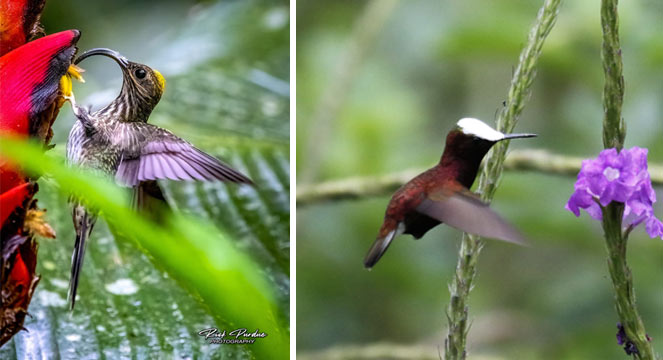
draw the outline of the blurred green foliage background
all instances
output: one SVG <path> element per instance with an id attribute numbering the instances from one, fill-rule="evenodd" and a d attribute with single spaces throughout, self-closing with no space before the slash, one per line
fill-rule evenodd
<path id="1" fill-rule="evenodd" d="M 272 0 L 230 1 L 100 1 L 68 0 L 48 1 L 41 20 L 48 34 L 71 28 L 82 30 L 78 53 L 94 47 L 110 47 L 132 60 L 160 70 L 167 80 L 166 91 L 149 122 L 168 129 L 254 179 L 255 187 L 219 183 L 161 182 L 168 200 L 186 217 L 195 218 L 200 226 L 185 231 L 181 244 L 169 242 L 178 233 L 172 230 L 185 220 L 172 220 L 169 236 L 150 238 L 152 244 L 164 243 L 150 259 L 131 241 L 120 241 L 139 224 L 129 216 L 110 227 L 100 218 L 89 242 L 74 314 L 67 311 L 66 296 L 74 234 L 66 190 L 72 185 L 58 186 L 57 178 L 40 178 L 39 205 L 48 209 L 46 219 L 59 234 L 56 240 L 41 239 L 37 272 L 43 275 L 28 312 L 34 315 L 25 322 L 29 332 L 22 332 L 0 350 L 0 359 L 47 358 L 78 359 L 112 358 L 245 359 L 260 354 L 275 358 L 288 357 L 289 309 L 289 97 L 289 2 Z M 73 84 L 78 103 L 97 109 L 112 101 L 120 91 L 122 78 L 120 68 L 110 59 L 99 57 L 84 62 L 86 84 Z M 274 330 L 258 345 L 213 345 L 197 334 L 201 330 L 214 327 L 227 330 L 252 326 L 232 321 L 262 317 L 255 325 Z M 67 103 L 53 126 L 55 148 L 47 153 L 54 158 L 63 157 L 67 135 L 75 119 Z M 226 240 L 247 257 L 228 258 L 234 252 L 222 251 Z M 241 286 L 253 282 L 264 292 L 257 296 Z M 269 304 L 256 313 L 240 313 L 259 304 Z M 211 310 L 226 302 L 222 314 Z M 146 234 L 156 234 L 167 230 L 156 228 Z M 194 275 L 191 283 L 176 283 Z M 182 246 L 181 251 L 164 251 Z"/>
<path id="2" fill-rule="evenodd" d="M 392 9 L 386 0 L 373 2 L 374 14 L 367 17 L 368 1 L 322 1 L 301 0 L 297 2 L 297 163 L 298 185 L 356 176 L 376 176 L 406 169 L 431 167 L 440 158 L 446 134 L 460 117 L 472 116 L 494 124 L 495 114 L 505 99 L 512 71 L 541 1 L 511 0 L 489 2 L 476 0 L 458 1 L 415 0 L 396 2 Z M 615 342 L 616 319 L 600 224 L 583 214 L 579 219 L 564 209 L 575 179 L 532 172 L 507 172 L 491 205 L 530 237 L 533 246 L 526 249 L 488 241 L 480 258 L 475 290 L 471 293 L 469 348 L 470 356 L 504 359 L 611 359 L 628 358 Z M 441 225 L 416 242 L 406 235 L 396 240 L 372 272 L 363 270 L 362 259 L 377 234 L 389 196 L 358 200 L 316 204 L 297 208 L 297 353 L 315 354 L 325 349 L 381 342 L 421 346 L 435 359 L 446 334 L 445 309 L 449 300 L 447 285 L 453 276 L 461 232 Z M 601 36 L 598 1 L 565 1 L 557 23 L 544 46 L 532 93 L 516 131 L 538 133 L 538 139 L 512 142 L 512 149 L 537 148 L 564 155 L 595 157 L 603 147 L 601 138 L 603 73 L 600 56 Z M 623 115 L 627 126 L 626 146 L 648 147 L 650 163 L 663 163 L 663 22 L 663 2 L 652 0 L 620 2 L 621 33 L 626 89 Z M 663 352 L 663 241 L 649 238 L 642 228 L 632 232 L 628 255 L 641 314 L 656 349 Z M 656 215 L 663 218 L 663 192 L 657 187 Z M 347 84 L 338 85 L 341 77 L 348 76 Z"/>

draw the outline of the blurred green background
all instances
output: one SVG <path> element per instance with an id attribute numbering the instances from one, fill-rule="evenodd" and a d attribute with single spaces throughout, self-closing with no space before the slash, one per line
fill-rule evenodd
<path id="1" fill-rule="evenodd" d="M 356 176 L 375 176 L 413 168 L 428 168 L 439 160 L 446 134 L 460 117 L 472 116 L 494 124 L 495 115 L 505 99 L 512 71 L 542 1 L 516 0 L 492 1 L 458 1 L 416 0 L 396 2 L 339 1 L 329 2 L 303 0 L 297 1 L 297 186 Z M 475 287 L 470 296 L 469 358 L 516 359 L 627 359 L 615 340 L 617 320 L 600 224 L 584 214 L 578 219 L 564 209 L 575 179 L 532 172 L 507 172 L 491 205 L 532 239 L 529 249 L 488 241 L 480 257 Z M 377 234 L 390 196 L 386 196 L 301 206 L 297 210 L 297 353 L 319 357 L 324 350 L 384 343 L 412 346 L 435 360 L 446 336 L 447 285 L 453 274 L 461 232 L 441 225 L 416 242 L 409 236 L 398 238 L 371 273 L 363 269 L 362 259 Z M 601 138 L 603 73 L 600 56 L 601 32 L 598 1 L 564 1 L 557 24 L 544 45 L 531 97 L 515 131 L 538 133 L 537 139 L 511 142 L 512 149 L 536 148 L 563 155 L 593 157 L 603 148 Z M 621 35 L 626 89 L 623 115 L 627 126 L 626 146 L 648 147 L 650 163 L 663 163 L 663 22 L 663 2 L 652 0 L 620 2 Z M 663 352 L 663 241 L 649 238 L 640 227 L 631 234 L 628 253 L 641 315 L 657 350 Z M 661 201 L 654 208 L 659 218 L 663 217 Z"/>
<path id="2" fill-rule="evenodd" d="M 271 288 L 262 295 L 274 302 L 274 309 L 261 309 L 275 317 L 262 319 L 266 326 L 276 326 L 282 333 L 259 339 L 272 355 L 286 356 L 289 327 L 289 99 L 289 1 L 264 0 L 238 1 L 118 1 L 52 0 L 47 2 L 42 21 L 47 34 L 73 28 L 81 30 L 78 53 L 94 47 L 108 47 L 119 51 L 130 60 L 146 64 L 161 71 L 167 80 L 166 92 L 150 118 L 151 123 L 164 127 L 251 177 L 257 185 L 253 187 L 233 184 L 165 181 L 161 184 L 171 204 L 183 214 L 195 218 L 203 224 L 197 231 L 208 231 L 206 236 L 198 237 L 196 245 L 216 251 L 221 237 L 231 239 L 238 250 L 253 259 L 255 273 L 242 273 L 232 260 L 216 265 L 215 271 L 225 271 L 229 278 L 202 277 L 208 294 L 213 287 L 242 290 L 238 285 L 248 277 L 256 275 Z M 222 315 L 212 313 L 197 294 L 189 292 L 174 280 L 172 264 L 185 261 L 192 273 L 200 273 L 210 260 L 225 254 L 202 254 L 199 263 L 180 253 L 169 254 L 169 265 L 160 264 L 147 256 L 132 242 L 116 240 L 122 237 L 123 225 L 111 230 L 100 217 L 89 242 L 74 314 L 69 314 L 66 301 L 71 255 L 75 238 L 67 197 L 53 180 L 46 176 L 40 179 L 39 206 L 49 209 L 45 217 L 59 235 L 56 240 L 40 239 L 38 271 L 42 276 L 28 312 L 33 315 L 24 323 L 29 332 L 22 332 L 0 350 L 1 359 L 45 358 L 80 359 L 108 358 L 245 359 L 255 356 L 251 345 L 212 345 L 197 334 L 200 330 L 213 327 L 229 331 L 249 325 L 224 320 Z M 120 91 L 122 79 L 120 68 L 111 59 L 96 57 L 84 62 L 86 84 L 74 83 L 74 90 L 79 104 L 98 109 L 113 100 Z M 75 119 L 66 103 L 53 127 L 55 148 L 48 153 L 53 156 L 63 156 L 67 136 Z M 219 292 L 215 296 L 241 305 L 252 306 L 257 302 L 242 292 Z M 269 342 L 280 337 L 285 342 L 285 349 Z"/>

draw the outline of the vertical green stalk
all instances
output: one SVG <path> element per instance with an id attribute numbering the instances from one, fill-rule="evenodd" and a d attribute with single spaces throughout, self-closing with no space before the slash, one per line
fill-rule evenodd
<path id="1" fill-rule="evenodd" d="M 535 76 L 535 67 L 541 52 L 544 42 L 554 25 L 561 0 L 545 0 L 530 31 L 527 44 L 520 54 L 519 62 L 514 72 L 507 98 L 507 105 L 500 113 L 497 120 L 497 129 L 502 132 L 508 133 L 513 130 L 528 98 L 530 88 Z M 446 312 L 449 326 L 449 332 L 445 342 L 445 359 L 466 359 L 466 341 L 468 330 L 468 301 L 476 271 L 477 260 L 482 247 L 481 239 L 477 236 L 464 233 L 459 253 L 455 276 L 449 287 L 450 291 L 450 302 Z M 495 145 L 484 163 L 479 181 L 478 190 L 484 201 L 488 202 L 492 200 L 501 176 L 509 142 L 504 140 Z"/>
<path id="2" fill-rule="evenodd" d="M 643 322 L 638 312 L 631 273 L 626 260 L 626 252 L 628 233 L 622 231 L 622 220 L 624 208 L 624 204 L 613 202 L 603 209 L 603 226 L 608 256 L 608 266 L 615 293 L 615 300 L 618 316 L 628 338 L 638 348 L 638 353 L 634 354 L 637 359 L 655 359 L 653 348 L 647 337 Z M 619 37 L 618 6 L 618 0 L 601 0 L 601 22 L 603 33 L 602 58 L 605 77 L 603 96 L 604 117 L 603 122 L 603 140 L 605 148 L 611 148 L 622 149 L 626 132 L 625 127 L 621 114 L 624 92 L 621 51 Z"/>
<path id="3" fill-rule="evenodd" d="M 624 209 L 624 204 L 613 202 L 603 209 L 603 225 L 608 253 L 608 267 L 615 291 L 615 302 L 618 315 L 628 338 L 638 348 L 638 353 L 634 354 L 637 359 L 655 360 L 654 351 L 650 341 L 648 341 L 643 322 L 637 310 L 631 272 L 626 261 L 627 234 L 622 232 L 622 217 Z"/>
<path id="4" fill-rule="evenodd" d="M 603 140 L 605 148 L 615 148 L 619 151 L 623 148 L 623 144 L 626 132 L 625 126 L 621 115 L 624 92 L 624 84 L 622 70 L 623 68 L 619 35 L 618 12 L 617 5 L 619 0 L 602 0 L 601 7 L 601 21 L 603 36 L 602 53 L 601 51 L 605 80 L 603 95 L 604 118 L 603 121 Z"/>

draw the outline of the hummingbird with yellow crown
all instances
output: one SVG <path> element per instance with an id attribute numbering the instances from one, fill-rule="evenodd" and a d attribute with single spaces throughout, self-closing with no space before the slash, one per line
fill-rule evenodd
<path id="1" fill-rule="evenodd" d="M 114 50 L 103 48 L 96 48 L 83 53 L 75 61 L 75 65 L 90 56 L 99 55 L 110 57 L 120 66 L 123 76 L 123 85 L 117 98 L 108 105 L 94 112 L 78 106 L 72 96 L 70 100 L 77 120 L 70 132 L 67 143 L 67 158 L 69 163 L 95 170 L 113 177 L 118 184 L 133 188 L 134 207 L 144 208 L 149 199 L 166 200 L 156 181 L 160 179 L 180 180 L 221 181 L 252 184 L 251 179 L 165 129 L 146 123 L 165 90 L 165 80 L 160 72 L 145 65 L 130 61 Z M 84 206 L 80 199 L 72 199 L 73 205 L 72 215 L 76 234 L 76 239 L 72 260 L 69 294 L 70 306 L 73 310 L 87 241 L 96 222 L 97 214 Z"/>
<path id="2" fill-rule="evenodd" d="M 443 223 L 468 233 L 524 245 L 525 241 L 521 233 L 495 212 L 474 193 L 470 189 L 475 179 L 482 159 L 496 142 L 512 139 L 535 137 L 535 134 L 503 134 L 477 119 L 471 118 L 463 118 L 457 122 L 456 127 L 447 134 L 445 148 L 438 164 L 432 168 L 420 174 L 399 188 L 392 197 L 387 207 L 383 223 L 377 237 L 364 260 L 365 267 L 370 269 L 377 263 L 386 251 L 394 238 L 402 234 L 409 234 L 418 239 L 431 229 Z"/>

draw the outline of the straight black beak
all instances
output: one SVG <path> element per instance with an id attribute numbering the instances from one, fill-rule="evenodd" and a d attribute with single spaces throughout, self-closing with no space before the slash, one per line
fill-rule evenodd
<path id="1" fill-rule="evenodd" d="M 537 135 L 535 134 L 505 134 L 503 139 L 500 140 L 507 140 L 519 138 L 526 138 L 537 137 Z"/>
<path id="2" fill-rule="evenodd" d="M 78 64 L 83 60 L 91 56 L 97 55 L 101 55 L 109 57 L 116 61 L 123 69 L 126 69 L 128 65 L 128 60 L 118 52 L 114 50 L 106 48 L 95 48 L 87 51 L 83 53 L 79 56 L 77 58 L 74 62 L 74 64 Z"/>

